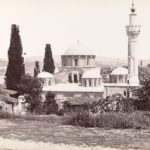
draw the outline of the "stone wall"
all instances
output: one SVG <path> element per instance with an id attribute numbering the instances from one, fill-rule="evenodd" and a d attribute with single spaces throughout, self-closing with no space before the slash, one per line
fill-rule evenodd
<path id="1" fill-rule="evenodd" d="M 0 101 L 0 111 L 8 113 L 11 113 L 12 115 L 13 111 L 13 104 L 8 104 L 2 101 Z"/>
<path id="2" fill-rule="evenodd" d="M 113 85 L 115 86 L 105 86 L 104 91 L 104 98 L 108 97 L 106 96 L 111 96 L 117 93 L 124 95 L 124 92 L 127 91 L 127 86 L 117 86 Z"/>
<path id="3" fill-rule="evenodd" d="M 59 106 L 63 106 L 62 105 L 64 101 L 69 101 L 70 98 L 77 97 L 88 97 L 98 99 L 99 98 L 103 98 L 103 92 L 65 92 L 67 91 L 62 92 L 56 91 L 58 92 L 55 91 L 51 93 L 54 93 L 56 97 L 55 98 L 57 101 L 59 105 Z M 47 92 L 43 92 L 43 96 L 44 98 L 44 94 L 45 96 Z"/>

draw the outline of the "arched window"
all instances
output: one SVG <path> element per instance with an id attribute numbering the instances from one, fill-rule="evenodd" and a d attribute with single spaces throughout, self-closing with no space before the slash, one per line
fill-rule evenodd
<path id="1" fill-rule="evenodd" d="M 123 75 L 119 75 L 119 83 L 123 83 Z"/>
<path id="2" fill-rule="evenodd" d="M 73 61 L 75 61 L 75 66 L 78 66 L 78 59 L 77 58 Z"/>
<path id="3" fill-rule="evenodd" d="M 78 83 L 77 74 L 74 74 L 74 83 Z"/>
<path id="4" fill-rule="evenodd" d="M 72 83 L 72 74 L 70 74 L 69 73 L 68 78 L 69 83 Z"/>
<path id="5" fill-rule="evenodd" d="M 94 85 L 96 88 L 97 84 L 96 86 L 97 79 L 94 79 Z"/>
<path id="6" fill-rule="evenodd" d="M 41 84 L 44 85 L 45 83 L 44 79 L 41 79 Z"/>
<path id="7" fill-rule="evenodd" d="M 89 58 L 87 58 L 87 65 L 89 65 Z"/>
<path id="8" fill-rule="evenodd" d="M 81 83 L 82 78 L 82 74 L 80 72 L 79 77 L 79 82 Z"/>
<path id="9" fill-rule="evenodd" d="M 84 85 L 86 88 L 86 80 L 84 78 Z"/>
<path id="10" fill-rule="evenodd" d="M 51 80 L 49 80 L 49 85 L 51 85 Z"/>
<path id="11" fill-rule="evenodd" d="M 89 79 L 89 87 L 91 87 L 92 86 L 91 79 Z"/>
<path id="12" fill-rule="evenodd" d="M 66 61 L 66 57 L 63 57 L 63 66 L 67 66 Z"/>
<path id="13" fill-rule="evenodd" d="M 99 79 L 99 87 L 101 84 L 101 79 Z"/>

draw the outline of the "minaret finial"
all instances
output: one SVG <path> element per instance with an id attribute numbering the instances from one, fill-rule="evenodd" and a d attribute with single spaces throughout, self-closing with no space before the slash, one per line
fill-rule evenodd
<path id="1" fill-rule="evenodd" d="M 134 13 L 135 11 L 134 4 L 134 0 L 132 0 L 132 5 L 131 12 Z"/>

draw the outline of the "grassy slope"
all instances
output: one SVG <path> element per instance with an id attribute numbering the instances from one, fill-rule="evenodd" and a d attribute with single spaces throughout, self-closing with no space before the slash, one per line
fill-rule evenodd
<path id="1" fill-rule="evenodd" d="M 136 130 L 130 129 L 122 130 L 118 129 L 114 130 L 114 129 L 109 130 L 98 128 L 86 128 L 69 126 L 63 125 L 58 121 L 55 120 L 55 123 L 50 121 L 31 120 L 17 119 L 1 119 L 0 122 L 1 126 L 0 127 L 0 136 L 1 138 L 12 139 L 23 141 L 29 140 L 31 141 L 40 142 L 40 141 L 48 143 L 48 142 L 56 144 L 63 144 L 81 146 L 86 146 L 90 147 L 95 146 L 99 146 L 115 148 L 122 148 L 126 149 L 131 148 L 142 149 L 146 149 L 150 148 L 150 130 Z"/>

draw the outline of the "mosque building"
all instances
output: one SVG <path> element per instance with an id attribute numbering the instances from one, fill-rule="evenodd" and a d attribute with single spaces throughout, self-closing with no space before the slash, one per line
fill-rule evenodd
<path id="1" fill-rule="evenodd" d="M 74 98 L 80 97 L 89 98 L 93 98 L 93 100 L 98 100 L 98 99 L 103 97 L 104 87 L 102 81 L 101 72 L 100 68 L 96 68 L 95 64 L 95 60 L 96 56 L 88 49 L 82 44 L 78 41 L 76 44 L 68 48 L 67 50 L 61 57 L 62 63 L 61 61 L 62 66 L 60 67 L 58 72 L 53 75 L 47 72 L 42 72 L 38 74 L 38 78 L 40 78 L 43 84 L 43 99 L 45 95 L 48 91 L 49 91 L 53 92 L 56 96 L 56 98 L 58 102 L 62 102 Z"/>
<path id="2" fill-rule="evenodd" d="M 114 94 L 119 93 L 123 95 L 129 88 L 131 89 L 135 88 L 139 86 L 138 67 L 137 53 L 138 49 L 138 36 L 140 32 L 140 26 L 137 22 L 137 14 L 135 13 L 134 2 L 132 4 L 131 12 L 129 16 L 129 24 L 126 28 L 128 39 L 128 67 L 126 68 L 121 66 L 116 68 L 112 70 L 111 74 L 109 75 L 110 81 L 109 83 L 104 83 L 101 74 L 101 68 L 96 67 L 95 63 L 96 55 L 93 54 L 91 50 L 78 41 L 76 44 L 68 48 L 65 53 L 61 57 L 61 66 L 58 72 L 53 75 L 49 73 L 45 72 L 41 72 L 38 76 L 41 80 L 43 84 L 43 99 L 45 95 L 48 91 L 53 92 L 56 96 L 56 100 L 61 103 L 61 102 L 68 101 L 74 98 L 80 98 L 82 97 L 86 98 L 88 97 L 97 100 L 104 97 L 110 96 Z"/>

